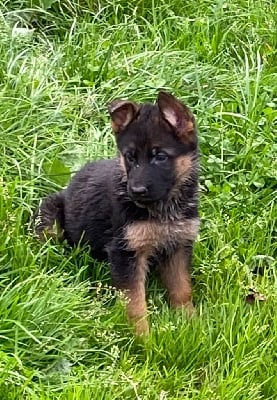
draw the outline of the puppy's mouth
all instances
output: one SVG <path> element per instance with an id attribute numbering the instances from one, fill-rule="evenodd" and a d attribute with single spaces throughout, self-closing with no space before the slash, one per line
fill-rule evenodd
<path id="1" fill-rule="evenodd" d="M 134 203 L 137 207 L 142 208 L 147 208 L 147 204 L 145 203 L 143 203 L 138 201 L 134 201 Z"/>
<path id="2" fill-rule="evenodd" d="M 138 199 L 133 199 L 133 201 L 138 207 L 142 208 L 146 208 L 156 203 L 157 201 L 142 199 L 140 199 L 136 198 Z"/>
<path id="3" fill-rule="evenodd" d="M 131 200 L 135 203 L 147 206 L 147 204 L 152 204 L 156 202 L 157 200 L 151 198 L 147 196 L 138 196 L 130 195 Z"/>
<path id="4" fill-rule="evenodd" d="M 132 200 L 138 207 L 142 208 L 146 208 L 154 206 L 161 201 L 163 201 L 167 199 L 167 194 L 161 197 L 153 198 L 145 196 L 130 196 Z"/>

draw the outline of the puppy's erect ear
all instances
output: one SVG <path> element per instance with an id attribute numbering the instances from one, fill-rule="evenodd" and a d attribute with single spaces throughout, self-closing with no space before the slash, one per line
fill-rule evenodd
<path id="1" fill-rule="evenodd" d="M 125 100 L 117 99 L 108 104 L 108 110 L 110 114 L 112 122 L 112 127 L 115 133 L 117 134 L 121 131 L 135 118 L 137 114 L 139 109 L 139 105 L 136 103 L 131 101 Z"/>
<path id="2" fill-rule="evenodd" d="M 180 139 L 184 141 L 191 141 L 195 136 L 195 122 L 194 117 L 192 113 L 189 108 L 176 98 L 172 95 L 166 92 L 160 91 L 158 95 L 157 101 L 159 109 L 163 117 L 175 130 Z"/>

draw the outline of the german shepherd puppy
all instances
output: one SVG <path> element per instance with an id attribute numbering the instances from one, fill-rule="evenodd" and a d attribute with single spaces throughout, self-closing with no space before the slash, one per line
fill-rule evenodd
<path id="1" fill-rule="evenodd" d="M 36 231 L 42 238 L 45 232 L 51 233 L 55 224 L 62 235 L 71 245 L 77 244 L 81 241 L 89 244 L 95 258 L 109 261 L 114 286 L 125 292 L 127 299 L 127 315 L 134 325 L 137 334 L 147 334 L 149 329 L 146 314 L 145 282 L 148 269 L 154 264 L 158 267 L 161 279 L 168 292 L 170 303 L 174 308 L 185 307 L 190 313 L 193 309 L 190 276 L 190 268 L 193 246 L 199 228 L 198 207 L 198 155 L 196 127 L 194 118 L 189 108 L 171 94 L 161 91 L 158 95 L 156 104 L 140 104 L 127 100 L 114 100 L 108 107 L 119 153 L 118 158 L 88 163 L 76 174 L 67 188 L 45 199 L 38 210 Z"/>

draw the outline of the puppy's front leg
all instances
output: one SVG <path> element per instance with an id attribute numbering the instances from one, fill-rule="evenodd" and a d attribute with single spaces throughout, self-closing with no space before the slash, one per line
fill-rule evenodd
<path id="1" fill-rule="evenodd" d="M 109 251 L 113 282 L 116 288 L 122 290 L 125 294 L 127 298 L 127 312 L 130 322 L 134 325 L 136 335 L 147 335 L 149 332 L 149 327 L 147 319 L 147 311 L 145 291 L 145 284 L 147 269 L 147 258 L 142 255 L 132 251 L 119 250 L 117 247 Z"/>
<path id="2" fill-rule="evenodd" d="M 192 246 L 187 246 L 177 249 L 175 252 L 170 258 L 170 259 L 163 264 L 161 268 L 161 279 L 168 292 L 170 304 L 175 308 L 185 307 L 188 313 L 191 314 L 193 313 L 194 309 L 192 301 L 192 292 L 190 274 L 190 267 L 192 255 Z"/>

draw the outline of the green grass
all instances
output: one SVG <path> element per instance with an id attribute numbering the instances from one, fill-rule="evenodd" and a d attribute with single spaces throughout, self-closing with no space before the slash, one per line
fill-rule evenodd
<path id="1" fill-rule="evenodd" d="M 252 399 L 277 399 L 277 339 L 276 207 L 277 93 L 277 9 L 275 0 L 221 1 L 201 0 L 193 3 L 179 0 L 135 1 L 37 1 L 2 1 L 0 17 L 0 192 L 0 399 L 74 399 L 79 400 L 102 399 L 195 399 L 227 400 Z M 148 298 L 152 335 L 145 341 L 135 339 L 125 319 L 123 301 L 116 302 L 107 266 L 94 263 L 86 249 L 69 250 L 65 245 L 37 242 L 32 236 L 29 225 L 31 211 L 43 196 L 64 186 L 72 173 L 88 160 L 114 156 L 115 148 L 105 104 L 117 96 L 132 98 L 138 101 L 153 101 L 161 87 L 173 92 L 192 108 L 198 119 L 201 153 L 201 231 L 195 250 L 193 277 L 197 315 L 190 321 L 167 307 L 163 291 L 154 279 L 149 283 Z M 251 287 L 266 296 L 266 300 L 247 305 L 245 298 Z M 20 36 L 15 27 L 29 29 Z"/>

